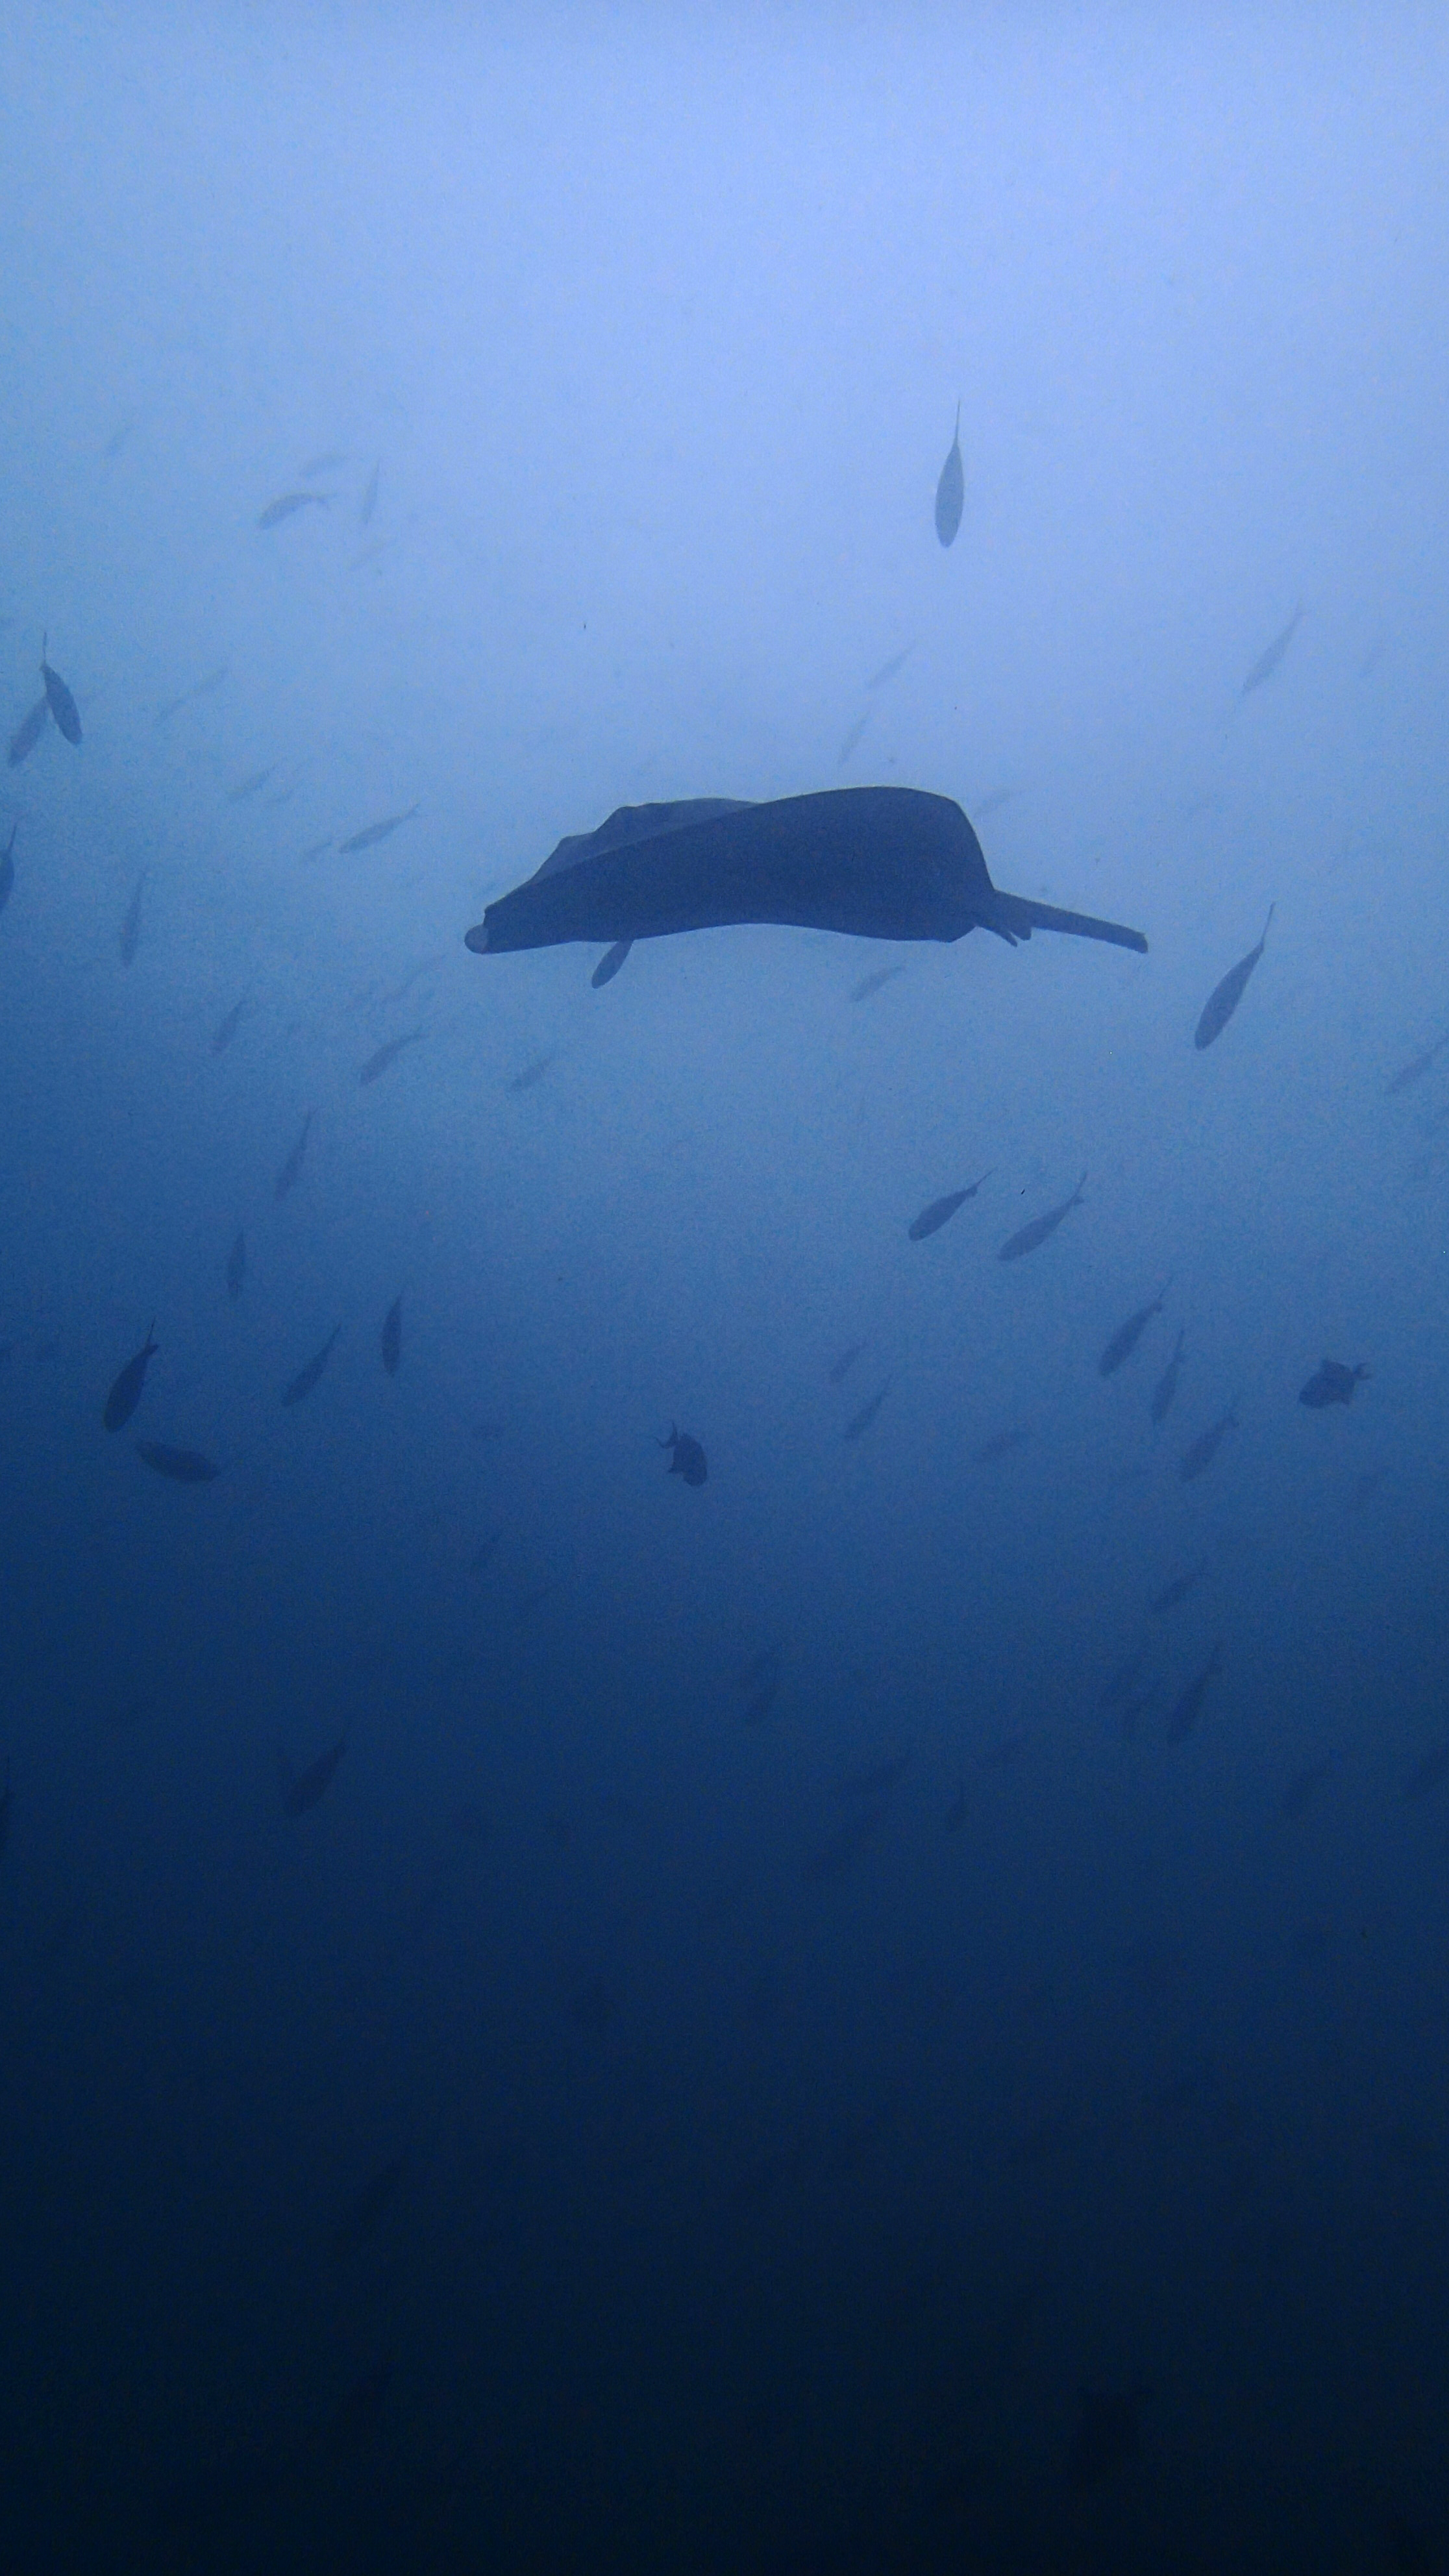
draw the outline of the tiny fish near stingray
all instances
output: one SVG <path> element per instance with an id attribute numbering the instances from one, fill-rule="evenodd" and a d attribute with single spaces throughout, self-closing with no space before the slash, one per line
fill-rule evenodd
<path id="1" fill-rule="evenodd" d="M 707 799 L 618 808 L 594 833 L 567 836 L 531 878 L 488 906 L 483 920 L 465 935 L 470 951 L 491 954 L 576 942 L 606 945 L 742 923 L 793 926 L 875 939 L 953 942 L 980 926 L 1014 946 L 1040 928 L 1146 951 L 1147 940 L 1135 930 L 994 888 L 976 834 L 960 806 L 949 798 L 902 786 L 835 789 L 760 803 Z"/>
<path id="2" fill-rule="evenodd" d="M 668 1473 L 679 1474 L 688 1486 L 702 1486 L 707 1479 L 707 1464 L 704 1451 L 699 1441 L 687 1433 L 682 1433 L 672 1424 L 670 1436 L 657 1444 L 662 1448 L 673 1452 Z"/>

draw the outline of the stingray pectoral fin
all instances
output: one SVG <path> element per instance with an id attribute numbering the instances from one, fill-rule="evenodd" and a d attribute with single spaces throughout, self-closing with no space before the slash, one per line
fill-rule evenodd
<path id="1" fill-rule="evenodd" d="M 474 953 L 486 953 L 489 946 L 487 925 L 485 921 L 468 930 L 465 936 L 465 946 Z"/>
<path id="2" fill-rule="evenodd" d="M 995 897 L 1000 919 L 986 925 L 1025 940 L 1033 929 L 1049 930 L 1119 945 L 1146 954 L 1149 945 L 1144 935 L 1130 928 L 996 890 Z"/>

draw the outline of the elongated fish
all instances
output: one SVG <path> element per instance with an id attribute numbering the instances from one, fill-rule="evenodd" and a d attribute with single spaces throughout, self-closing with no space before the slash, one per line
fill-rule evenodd
<path id="1" fill-rule="evenodd" d="M 104 1428 L 112 1432 L 124 1427 L 134 1414 L 142 1393 L 149 1359 L 159 1347 L 154 1340 L 154 1317 L 146 1342 L 127 1362 L 111 1385 L 103 1411 Z"/>
<path id="2" fill-rule="evenodd" d="M 841 1436 L 844 1442 L 854 1442 L 860 1438 L 876 1419 L 892 1381 L 887 1380 L 877 1393 L 865 1402 L 844 1428 Z"/>
<path id="3" fill-rule="evenodd" d="M 393 1063 L 404 1050 L 423 1039 L 425 1032 L 420 1029 L 396 1037 L 380 1046 L 361 1068 L 358 1079 L 361 1085 L 368 1085 L 376 1081 Z"/>
<path id="4" fill-rule="evenodd" d="M 396 830 L 416 816 L 420 809 L 420 801 L 405 811 L 387 817 L 358 831 L 339 845 L 339 855 L 355 854 L 378 844 L 390 837 Z"/>
<path id="5" fill-rule="evenodd" d="M 210 1042 L 211 1052 L 218 1057 L 230 1047 L 250 1002 L 250 993 L 245 994 L 233 1005 L 214 1030 Z"/>
<path id="6" fill-rule="evenodd" d="M 1227 1431 L 1237 1426 L 1237 1416 L 1231 1405 L 1219 1419 L 1203 1431 L 1184 1454 L 1179 1467 L 1180 1481 L 1193 1481 L 1202 1474 L 1211 1463 Z"/>
<path id="7" fill-rule="evenodd" d="M 50 719 L 49 697 L 44 693 L 21 721 L 10 739 L 7 764 L 12 768 L 20 766 L 31 753 Z"/>
<path id="8" fill-rule="evenodd" d="M 1153 1392 L 1150 1404 L 1150 1415 L 1154 1425 L 1160 1425 L 1174 1403 L 1184 1352 L 1185 1332 L 1185 1328 L 1179 1330 L 1174 1351 Z"/>
<path id="9" fill-rule="evenodd" d="M 279 1747 L 278 1766 L 284 1812 L 290 1816 L 299 1816 L 315 1807 L 324 1795 L 348 1747 L 345 1729 L 335 1743 L 300 1771 L 294 1770 L 283 1748 Z"/>
<path id="10" fill-rule="evenodd" d="M 380 1352 L 383 1369 L 391 1376 L 397 1376 L 400 1365 L 402 1342 L 401 1332 L 402 1314 L 402 1298 L 400 1294 L 388 1310 L 381 1331 Z"/>
<path id="11" fill-rule="evenodd" d="M 1099 1362 L 1099 1372 L 1104 1378 L 1113 1374 L 1133 1352 L 1147 1323 L 1161 1310 L 1168 1288 L 1172 1283 L 1170 1277 L 1157 1297 L 1129 1317 L 1115 1332 L 1102 1352 Z"/>
<path id="12" fill-rule="evenodd" d="M 1266 648 L 1253 665 L 1241 686 L 1240 697 L 1244 698 L 1264 684 L 1276 671 L 1284 659 L 1304 612 L 1301 600 L 1289 622 Z"/>
<path id="13" fill-rule="evenodd" d="M 342 1328 L 340 1322 L 321 1347 L 296 1375 L 282 1390 L 280 1401 L 284 1407 L 294 1406 L 302 1401 L 313 1391 L 323 1374 L 332 1350 Z"/>
<path id="14" fill-rule="evenodd" d="M 907 1227 L 908 1240 L 923 1241 L 942 1228 L 965 1201 L 975 1196 L 986 1179 L 992 1176 L 991 1170 L 973 1184 L 945 1195 L 930 1203 Z"/>
<path id="15" fill-rule="evenodd" d="M 234 1303 L 240 1298 L 245 1279 L 247 1263 L 244 1233 L 239 1230 L 229 1252 L 225 1275 L 229 1299 Z"/>
<path id="16" fill-rule="evenodd" d="M 960 406 L 958 402 L 952 445 L 940 473 L 935 501 L 935 528 L 942 548 L 949 548 L 958 532 L 964 508 L 964 476 L 959 436 Z"/>
<path id="17" fill-rule="evenodd" d="M 1196 1586 L 1206 1572 L 1209 1559 L 1205 1556 L 1188 1570 L 1166 1584 L 1150 1601 L 1148 1606 L 1151 1613 L 1161 1615 L 1181 1603 Z"/>
<path id="18" fill-rule="evenodd" d="M 249 774 L 228 792 L 226 801 L 233 806 L 245 801 L 257 793 L 275 773 L 280 764 L 274 762 Z"/>
<path id="19" fill-rule="evenodd" d="M 913 641 L 885 663 L 868 678 L 865 685 L 868 690 L 874 691 L 882 687 L 899 673 L 915 648 Z"/>
<path id="20" fill-rule="evenodd" d="M 270 530 L 310 506 L 327 506 L 332 496 L 308 490 L 280 495 L 261 512 L 256 523 L 259 530 Z"/>
<path id="21" fill-rule="evenodd" d="M 304 1118 L 299 1136 L 277 1175 L 274 1185 L 274 1198 L 279 1202 L 287 1197 L 300 1176 L 306 1151 L 308 1136 L 316 1112 L 309 1109 Z"/>
<path id="22" fill-rule="evenodd" d="M 122 923 L 118 939 L 119 955 L 124 966 L 129 967 L 134 960 L 139 946 L 142 926 L 143 893 L 148 871 L 144 868 L 138 877 L 133 894 Z"/>
<path id="23" fill-rule="evenodd" d="M 64 738 L 73 745 L 80 745 L 82 738 L 81 722 L 75 699 L 66 683 L 50 665 L 47 658 L 48 640 L 47 636 L 43 641 L 40 670 L 51 715 Z"/>
<path id="24" fill-rule="evenodd" d="M 7 905 L 14 887 L 15 873 L 13 855 L 18 829 L 18 821 L 12 828 L 11 834 L 0 862 L 0 912 Z"/>
<path id="25" fill-rule="evenodd" d="M 596 966 L 590 979 L 593 989 L 601 989 L 616 976 L 624 964 L 634 943 L 627 938 L 615 942 Z"/>
<path id="26" fill-rule="evenodd" d="M 1000 1247 L 997 1257 L 1003 1261 L 1018 1258 L 1036 1249 L 1049 1238 L 1070 1211 L 1081 1202 L 1086 1176 L 1084 1172 L 1073 1194 L 1042 1216 L 1029 1222 Z"/>
<path id="27" fill-rule="evenodd" d="M 1430 1070 L 1445 1046 L 1449 1044 L 1448 1032 L 1413 1060 L 1401 1067 L 1386 1085 L 1386 1096 L 1396 1096 L 1416 1085 Z"/>
<path id="28" fill-rule="evenodd" d="M 851 999 L 854 1004 L 872 997 L 894 978 L 907 970 L 902 964 L 893 964 L 874 970 L 861 979 L 852 990 Z"/>
<path id="29" fill-rule="evenodd" d="M 1168 1743 L 1180 1743 L 1192 1732 L 1198 1721 L 1209 1685 L 1223 1671 L 1223 1642 L 1220 1638 L 1214 1644 L 1206 1662 L 1178 1696 L 1168 1717 L 1165 1731 Z"/>
<path id="30" fill-rule="evenodd" d="M 850 724 L 843 738 L 837 760 L 837 767 L 843 767 L 859 745 L 870 719 L 870 710 L 866 710 Z"/>
<path id="31" fill-rule="evenodd" d="M 215 1480 L 221 1472 L 218 1465 L 202 1453 L 157 1442 L 138 1442 L 138 1454 L 156 1473 L 170 1480 L 188 1484 L 198 1484 Z"/>
<path id="32" fill-rule="evenodd" d="M 1254 969 L 1262 955 L 1268 932 L 1276 907 L 1274 903 L 1270 909 L 1262 936 L 1256 947 L 1225 975 L 1210 996 L 1201 1013 L 1195 1034 L 1195 1046 L 1200 1051 L 1208 1047 L 1220 1034 L 1235 1012 Z"/>

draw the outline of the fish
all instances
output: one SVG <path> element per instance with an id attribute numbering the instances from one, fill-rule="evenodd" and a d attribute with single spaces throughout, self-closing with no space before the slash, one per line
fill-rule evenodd
<path id="1" fill-rule="evenodd" d="M 1218 1419 L 1199 1435 L 1182 1457 L 1179 1468 L 1180 1481 L 1193 1481 L 1202 1474 L 1211 1463 L 1226 1432 L 1237 1425 L 1236 1413 L 1231 1406 Z"/>
<path id="2" fill-rule="evenodd" d="M 780 1685 L 782 1666 L 779 1649 L 771 1649 L 755 1659 L 743 1678 L 748 1695 L 741 1713 L 741 1723 L 748 1726 L 759 1724 L 768 1716 L 776 1701 Z"/>
<path id="3" fill-rule="evenodd" d="M 390 2159 L 368 2182 L 333 2233 L 330 2249 L 333 2261 L 346 2260 L 359 2251 L 376 2232 L 407 2171 L 407 2157 L 400 2153 Z"/>
<path id="4" fill-rule="evenodd" d="M 906 971 L 904 964 L 892 964 L 874 970 L 859 981 L 852 990 L 851 999 L 854 1004 L 869 998 L 882 989 L 888 982 Z"/>
<path id="5" fill-rule="evenodd" d="M 12 828 L 10 837 L 0 861 L 0 912 L 7 905 L 13 890 L 15 875 L 13 855 L 18 829 L 18 820 Z"/>
<path id="6" fill-rule="evenodd" d="M 1194 1043 L 1197 1050 L 1205 1050 L 1220 1034 L 1237 1009 L 1250 976 L 1262 955 L 1268 932 L 1276 907 L 1275 903 L 1270 908 L 1260 942 L 1222 978 L 1203 1007 L 1195 1033 Z"/>
<path id="7" fill-rule="evenodd" d="M 907 1746 L 899 1753 L 845 1773 L 837 1783 L 838 1794 L 847 1799 L 883 1799 L 891 1793 L 904 1775 L 911 1758 L 911 1747 Z"/>
<path id="8" fill-rule="evenodd" d="M 1168 1288 L 1173 1283 L 1171 1277 L 1156 1298 L 1129 1316 L 1111 1337 L 1099 1358 L 1099 1373 L 1105 1378 L 1113 1374 L 1133 1352 L 1147 1323 L 1161 1310 Z"/>
<path id="9" fill-rule="evenodd" d="M 981 1465 L 994 1463 L 1029 1441 L 1032 1435 L 1027 1428 L 1018 1426 L 1005 1429 L 991 1436 L 974 1452 L 974 1463 Z"/>
<path id="10" fill-rule="evenodd" d="M 1081 1202 L 1086 1176 L 1084 1172 L 1073 1194 L 1061 1203 L 1018 1230 L 999 1250 L 997 1258 L 1004 1261 L 1021 1257 L 1033 1251 L 1048 1239 L 1071 1210 Z"/>
<path id="11" fill-rule="evenodd" d="M 1405 1781 L 1401 1794 L 1405 1801 L 1414 1802 L 1425 1797 L 1449 1778 L 1449 1739 L 1433 1748 L 1420 1759 Z"/>
<path id="12" fill-rule="evenodd" d="M 843 738 L 837 758 L 837 767 L 843 767 L 858 746 L 870 720 L 870 709 L 866 711 L 852 721 Z"/>
<path id="13" fill-rule="evenodd" d="M 129 967 L 137 953 L 141 934 L 143 893 L 149 870 L 143 869 L 137 880 L 133 894 L 122 923 L 118 939 L 119 955 L 124 966 Z"/>
<path id="14" fill-rule="evenodd" d="M 294 1770 L 283 1747 L 278 1749 L 278 1763 L 284 1812 L 291 1816 L 299 1816 L 318 1805 L 349 1746 L 345 1728 L 335 1743 L 299 1772 Z"/>
<path id="15" fill-rule="evenodd" d="M 294 491 L 279 496 L 266 506 L 255 522 L 259 530 L 271 530 L 308 506 L 327 506 L 332 496 L 309 491 Z"/>
<path id="16" fill-rule="evenodd" d="M 380 1340 L 380 1355 L 384 1370 L 392 1377 L 398 1374 L 401 1356 L 402 1298 L 399 1294 L 389 1309 L 383 1323 Z"/>
<path id="17" fill-rule="evenodd" d="M 834 1386 L 840 1385 L 866 1346 L 863 1340 L 850 1344 L 832 1364 L 828 1372 L 829 1382 Z"/>
<path id="18" fill-rule="evenodd" d="M 1174 1402 L 1184 1349 L 1185 1332 L 1184 1328 L 1179 1330 L 1176 1345 L 1166 1367 L 1153 1392 L 1149 1408 L 1153 1425 L 1160 1425 Z"/>
<path id="19" fill-rule="evenodd" d="M 322 1346 L 282 1390 L 280 1401 L 284 1407 L 291 1407 L 303 1401 L 311 1393 L 324 1373 L 330 1354 L 342 1328 L 340 1321 Z"/>
<path id="20" fill-rule="evenodd" d="M 1159 1615 L 1177 1606 L 1196 1586 L 1206 1572 L 1209 1560 L 1205 1555 L 1192 1567 L 1166 1584 L 1148 1603 L 1151 1614 Z"/>
<path id="21" fill-rule="evenodd" d="M 1311 1409 L 1320 1409 L 1335 1403 L 1346 1406 L 1351 1402 L 1356 1385 L 1373 1374 L 1368 1362 L 1353 1367 L 1325 1358 L 1317 1370 L 1300 1391 L 1299 1402 Z"/>
<path id="22" fill-rule="evenodd" d="M 236 1302 L 240 1297 L 246 1274 L 246 1253 L 244 1232 L 238 1231 L 228 1255 L 225 1275 L 228 1294 L 231 1301 Z"/>
<path id="23" fill-rule="evenodd" d="M 688 1486 L 702 1486 L 707 1479 L 707 1462 L 702 1446 L 692 1435 L 681 1433 L 672 1424 L 670 1436 L 658 1443 L 661 1448 L 672 1452 L 669 1474 L 679 1474 Z"/>
<path id="24" fill-rule="evenodd" d="M 1106 1714 L 1129 1698 L 1142 1674 L 1145 1662 L 1145 1655 L 1141 1650 L 1114 1669 L 1102 1686 L 1096 1703 L 1098 1714 Z"/>
<path id="25" fill-rule="evenodd" d="M 593 989 L 601 989 L 617 975 L 629 955 L 633 942 L 629 938 L 615 942 L 596 966 L 590 980 Z"/>
<path id="26" fill-rule="evenodd" d="M 358 1077 L 360 1085 L 368 1085 L 376 1081 L 391 1065 L 404 1050 L 423 1039 L 425 1032 L 419 1029 L 388 1041 L 378 1048 L 361 1069 Z"/>
<path id="27" fill-rule="evenodd" d="M 576 942 L 598 945 L 743 923 L 790 925 L 873 939 L 952 942 L 981 927 L 1014 945 L 1045 929 L 1147 952 L 1147 938 L 1136 930 L 1020 897 L 993 886 L 975 831 L 957 803 L 925 791 L 895 786 L 839 788 L 756 804 L 711 798 L 619 808 L 594 832 L 566 836 L 532 877 L 488 905 L 484 918 L 464 935 L 473 954 L 496 954 Z"/>
<path id="28" fill-rule="evenodd" d="M 157 1473 L 171 1480 L 188 1484 L 206 1483 L 216 1479 L 221 1471 L 218 1465 L 202 1453 L 157 1442 L 141 1442 L 137 1444 L 138 1454 Z"/>
<path id="29" fill-rule="evenodd" d="M 285 1199 L 295 1185 L 302 1168 L 309 1132 L 315 1113 L 310 1109 L 305 1116 L 299 1136 L 279 1172 L 274 1183 L 274 1198 L 278 1201 Z"/>
<path id="30" fill-rule="evenodd" d="M 537 1086 L 557 1059 L 559 1050 L 553 1049 L 533 1059 L 516 1075 L 508 1081 L 507 1089 L 512 1094 L 522 1094 Z"/>
<path id="31" fill-rule="evenodd" d="M 50 712 L 62 736 L 71 744 L 78 746 L 82 740 L 82 729 L 75 699 L 66 683 L 50 665 L 47 658 L 48 636 L 43 639 L 40 671 Z"/>
<path id="32" fill-rule="evenodd" d="M 154 721 L 158 728 L 186 706 L 217 689 L 229 674 L 229 665 L 222 665 L 192 686 L 165 703 L 156 713 Z"/>
<path id="33" fill-rule="evenodd" d="M 1068 2483 L 1078 2494 L 1092 2491 L 1115 2472 L 1139 2456 L 1142 2392 L 1102 2397 L 1081 2386 L 1078 2391 L 1078 2420 L 1067 2464 Z"/>
<path id="34" fill-rule="evenodd" d="M 128 1361 L 112 1383 L 103 1410 L 103 1427 L 112 1432 L 120 1429 L 132 1418 L 142 1394 L 149 1359 L 159 1347 L 154 1340 L 154 1317 L 146 1342 Z"/>
<path id="35" fill-rule="evenodd" d="M 375 464 L 370 474 L 359 504 L 359 524 L 364 527 L 369 525 L 374 514 L 378 495 L 380 476 L 380 462 Z"/>
<path id="36" fill-rule="evenodd" d="M 1386 1096 L 1397 1096 L 1417 1084 L 1430 1070 L 1449 1041 L 1448 1032 L 1417 1057 L 1401 1067 L 1385 1086 Z"/>
<path id="37" fill-rule="evenodd" d="M 945 1195 L 930 1203 L 907 1227 L 908 1240 L 923 1241 L 942 1228 L 965 1201 L 975 1196 L 986 1179 L 993 1176 L 994 1167 L 973 1184 Z"/>
<path id="38" fill-rule="evenodd" d="M 850 1807 L 835 1827 L 807 1857 L 802 1868 L 802 1877 L 807 1884 L 832 1884 L 844 1877 L 861 1851 L 881 1830 L 890 1812 L 890 1801 L 885 1799 L 866 1799 Z"/>
<path id="39" fill-rule="evenodd" d="M 939 475 L 934 512 L 936 533 L 942 548 L 949 548 L 958 532 L 964 508 L 964 478 L 959 436 L 960 406 L 958 402 L 952 445 Z"/>
<path id="40" fill-rule="evenodd" d="M 348 461 L 344 451 L 327 451 L 311 458 L 299 468 L 300 479 L 304 481 L 311 480 L 322 474 L 336 471 Z"/>
<path id="41" fill-rule="evenodd" d="M 1185 1740 L 1197 1723 L 1209 1685 L 1223 1670 L 1222 1639 L 1214 1643 L 1206 1663 L 1180 1693 L 1169 1715 L 1166 1726 L 1166 1741 L 1174 1744 Z"/>
<path id="42" fill-rule="evenodd" d="M 874 1421 L 884 1401 L 891 1383 L 889 1378 L 878 1392 L 865 1402 L 844 1428 L 841 1436 L 844 1442 L 853 1442 L 859 1439 Z"/>
<path id="43" fill-rule="evenodd" d="M 36 745 L 50 718 L 50 706 L 48 696 L 44 692 L 17 726 L 10 740 L 8 751 L 8 764 L 12 769 L 22 765 Z"/>
<path id="44" fill-rule="evenodd" d="M 901 670 L 915 648 L 914 640 L 885 663 L 866 680 L 865 685 L 867 689 L 873 691 L 882 687 Z"/>
<path id="45" fill-rule="evenodd" d="M 420 810 L 420 801 L 404 811 L 394 814 L 357 831 L 339 845 L 339 855 L 354 854 L 375 846 L 388 838 L 399 828 L 415 817 Z"/>
<path id="46" fill-rule="evenodd" d="M 280 764 L 274 762 L 249 774 L 227 793 L 227 804 L 236 805 L 256 794 L 276 772 Z"/>
<path id="47" fill-rule="evenodd" d="M 247 1010 L 251 997 L 248 991 L 233 1005 L 214 1030 L 210 1043 L 211 1051 L 214 1056 L 219 1056 L 229 1048 L 236 1034 L 242 1018 Z"/>
<path id="48" fill-rule="evenodd" d="M 1289 622 L 1265 649 L 1252 666 L 1241 686 L 1239 698 L 1244 698 L 1260 687 L 1273 675 L 1284 659 L 1304 612 L 1301 600 Z"/>
<path id="49" fill-rule="evenodd" d="M 1285 1788 L 1277 1809 L 1281 1820 L 1292 1821 L 1304 1814 L 1315 1797 L 1318 1789 L 1332 1770 L 1332 1756 L 1325 1756 L 1296 1770 Z"/>

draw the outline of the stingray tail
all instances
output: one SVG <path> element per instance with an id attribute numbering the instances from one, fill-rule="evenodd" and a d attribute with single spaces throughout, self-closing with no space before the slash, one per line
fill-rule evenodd
<path id="1" fill-rule="evenodd" d="M 1028 940 L 1033 929 L 1049 930 L 1115 944 L 1145 954 L 1149 945 L 1144 935 L 1131 928 L 993 889 L 995 914 L 985 925 L 1014 940 Z"/>

